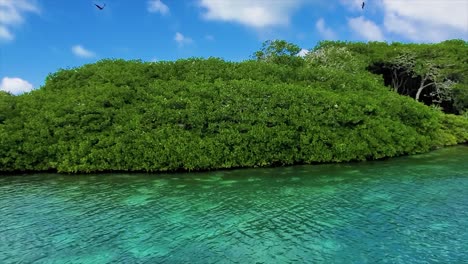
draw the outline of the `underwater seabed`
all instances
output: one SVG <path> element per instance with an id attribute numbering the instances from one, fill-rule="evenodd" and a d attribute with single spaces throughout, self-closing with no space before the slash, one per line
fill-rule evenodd
<path id="1" fill-rule="evenodd" d="M 81 175 L 41 174 L 0 177 L 0 263 L 464 263 L 468 258 L 468 145 L 441 149 L 425 154 L 372 162 L 267 168 L 176 174 L 103 174 Z"/>

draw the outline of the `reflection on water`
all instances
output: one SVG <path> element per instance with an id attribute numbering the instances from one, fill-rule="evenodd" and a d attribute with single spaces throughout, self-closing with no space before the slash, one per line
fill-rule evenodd
<path id="1" fill-rule="evenodd" d="M 0 177 L 0 263 L 388 263 L 464 263 L 468 258 L 468 146 L 462 146 L 440 150 L 427 154 L 375 162 L 224 171 L 180 174 L 128 174 L 72 175 L 42 174 Z"/>

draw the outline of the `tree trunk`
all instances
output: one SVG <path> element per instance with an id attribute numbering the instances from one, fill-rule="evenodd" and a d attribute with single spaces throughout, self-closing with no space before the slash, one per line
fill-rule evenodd
<path id="1" fill-rule="evenodd" d="M 394 91 L 398 93 L 398 89 L 399 89 L 396 71 L 397 70 L 393 69 L 392 74 L 392 84 Z"/>
<path id="2" fill-rule="evenodd" d="M 406 80 L 403 75 L 403 77 L 402 78 L 402 74 L 398 72 L 398 69 L 393 69 L 392 74 L 392 82 L 393 90 L 398 93 L 399 93 L 399 90 L 405 82 L 406 84 Z"/>
<path id="3" fill-rule="evenodd" d="M 415 99 L 418 101 L 419 101 L 419 98 L 421 93 L 424 88 L 425 87 L 420 87 L 417 92 L 416 95 Z"/>
<path id="4" fill-rule="evenodd" d="M 431 82 L 425 85 L 424 84 L 428 78 L 428 76 L 426 76 L 421 82 L 420 86 L 417 91 L 416 96 L 415 98 L 418 102 L 419 100 L 420 95 L 423 90 L 424 89 L 429 86 L 433 84 L 435 82 Z"/>

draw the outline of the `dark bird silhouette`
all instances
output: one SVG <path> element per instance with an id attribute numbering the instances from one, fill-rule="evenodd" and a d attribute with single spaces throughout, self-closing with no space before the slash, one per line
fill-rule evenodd
<path id="1" fill-rule="evenodd" d="M 365 3 L 366 2 L 362 2 L 362 9 L 364 9 Z"/>
<path id="2" fill-rule="evenodd" d="M 101 6 L 97 4 L 94 5 L 100 10 L 103 10 L 105 6 L 105 4 Z"/>

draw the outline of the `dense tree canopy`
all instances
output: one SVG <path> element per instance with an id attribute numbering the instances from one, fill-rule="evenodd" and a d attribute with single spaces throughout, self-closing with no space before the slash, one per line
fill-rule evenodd
<path id="1" fill-rule="evenodd" d="M 459 111 L 466 110 L 466 72 L 460 69 L 466 66 L 466 59 L 457 52 L 467 47 L 465 42 L 451 41 L 435 45 L 435 50 L 410 44 L 356 43 L 322 42 L 304 58 L 297 56 L 297 46 L 277 41 L 267 43 L 257 58 L 238 63 L 228 62 L 215 58 L 193 58 L 168 62 L 145 63 L 140 61 L 104 60 L 77 68 L 60 70 L 48 76 L 45 85 L 40 89 L 18 96 L 0 92 L 0 171 L 37 170 L 57 170 L 61 172 L 83 172 L 117 170 L 145 171 L 201 170 L 210 169 L 278 165 L 304 163 L 358 161 L 424 152 L 438 147 L 468 142 L 468 121 L 465 117 L 445 114 L 435 107 L 431 108 L 407 96 L 400 96 L 403 90 L 413 89 L 394 80 L 399 89 L 389 89 L 386 85 L 386 71 L 391 72 L 398 66 L 397 78 L 422 78 L 431 68 L 424 68 L 431 63 L 437 70 L 437 78 L 431 75 L 422 84 L 437 83 L 424 88 L 431 91 L 446 82 L 450 98 Z M 409 66 L 399 60 L 403 56 L 412 56 Z"/>
<path id="2" fill-rule="evenodd" d="M 435 44 L 411 44 L 393 43 L 389 44 L 381 42 L 358 43 L 325 41 L 318 44 L 309 55 L 311 61 L 317 61 L 316 57 L 325 54 L 329 55 L 326 64 L 334 67 L 338 66 L 345 69 L 358 71 L 364 68 L 372 72 L 383 76 L 385 84 L 399 94 L 410 96 L 428 105 L 439 105 L 445 112 L 458 114 L 468 111 L 468 55 L 468 42 L 461 40 L 449 40 Z M 323 59 L 318 61 L 322 63 Z"/>
<path id="3" fill-rule="evenodd" d="M 289 43 L 283 40 L 268 40 L 263 43 L 261 50 L 257 51 L 253 54 L 253 58 L 259 61 L 270 62 L 278 64 L 293 66 L 302 66 L 304 61 L 297 56 L 301 50 L 301 48 L 295 44 Z"/>

